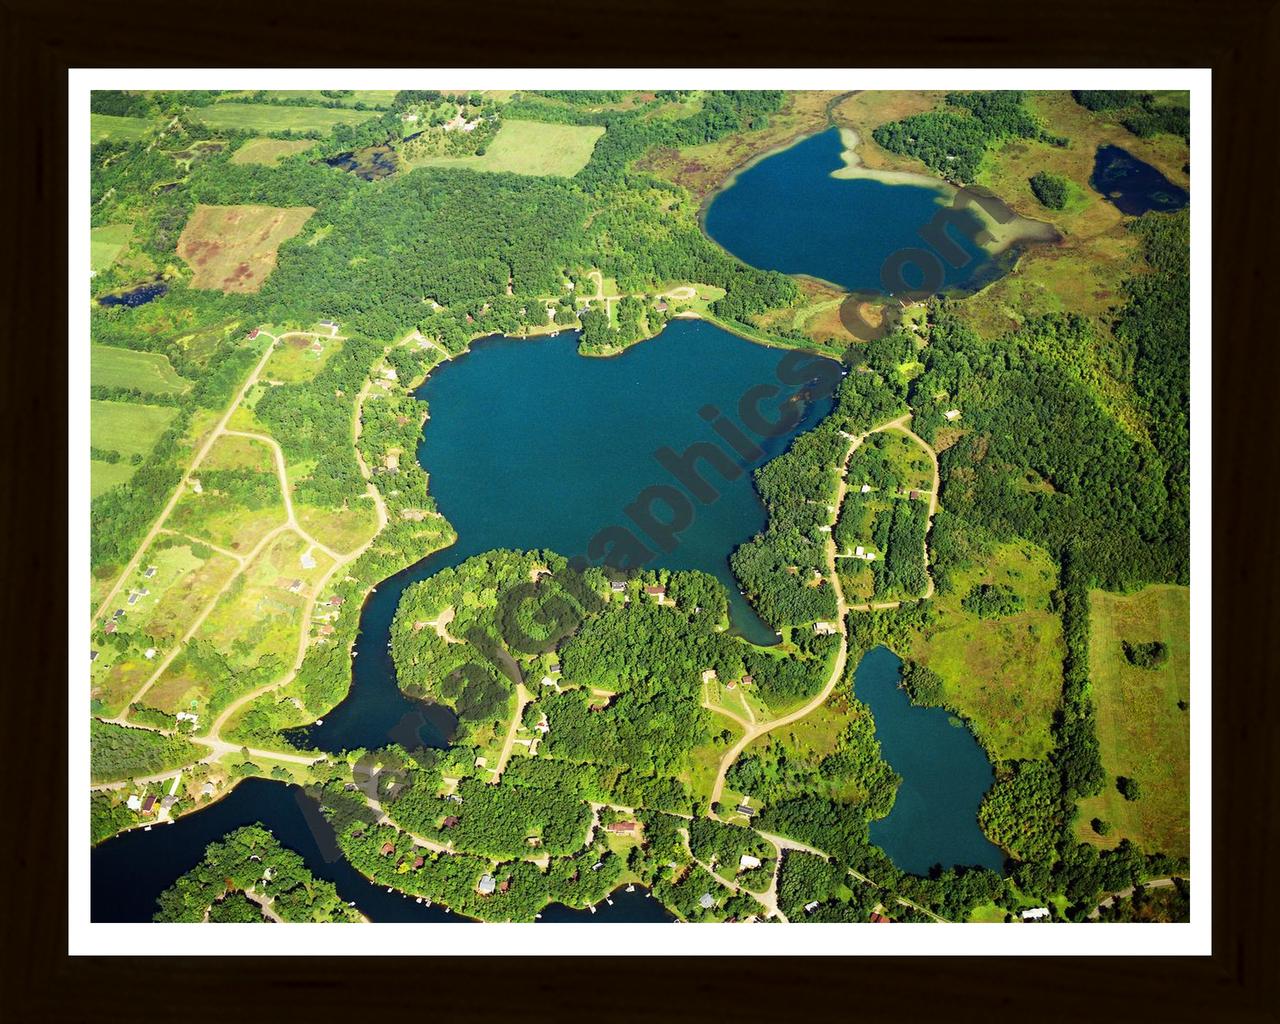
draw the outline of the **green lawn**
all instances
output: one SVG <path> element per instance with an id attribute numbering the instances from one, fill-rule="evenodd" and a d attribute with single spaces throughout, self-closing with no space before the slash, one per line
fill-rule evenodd
<path id="1" fill-rule="evenodd" d="M 97 460 L 91 460 L 90 467 L 90 484 L 91 498 L 94 498 L 131 478 L 136 468 L 126 461 L 114 463 L 109 463 Z"/>
<path id="2" fill-rule="evenodd" d="M 191 383 L 178 375 L 164 354 L 134 351 L 105 345 L 90 344 L 90 375 L 92 384 L 108 387 L 135 388 L 147 394 L 169 394 L 185 392 Z"/>
<path id="3" fill-rule="evenodd" d="M 129 402 L 99 401 L 91 401 L 91 445 L 96 448 L 117 451 L 126 459 L 135 454 L 146 456 L 178 412 L 177 407 L 153 406 Z"/>
<path id="4" fill-rule="evenodd" d="M 355 124 L 377 116 L 379 112 L 371 110 L 361 111 L 335 108 L 286 106 L 262 104 L 224 102 L 196 109 L 192 115 L 210 128 L 269 132 L 321 130 L 326 132 L 338 123 Z"/>
<path id="5" fill-rule="evenodd" d="M 1102 794 L 1079 802 L 1078 830 L 1082 839 L 1110 847 L 1127 837 L 1147 849 L 1181 856 L 1189 853 L 1190 713 L 1179 709 L 1178 701 L 1190 701 L 1190 609 L 1188 588 L 1156 584 L 1128 596 L 1097 591 L 1090 594 L 1090 676 L 1097 717 L 1097 733 L 1107 782 Z M 1161 640 L 1170 648 L 1168 661 L 1156 669 L 1144 669 L 1129 664 L 1121 644 Z M 1143 794 L 1135 801 L 1126 801 L 1114 787 L 1117 775 L 1136 778 Z M 1098 837 L 1089 824 L 1097 816 L 1115 826 L 1107 837 Z"/>
<path id="6" fill-rule="evenodd" d="M 346 107 L 352 107 L 357 103 L 363 103 L 368 107 L 375 107 L 388 110 L 394 101 L 397 90 L 352 90 L 351 95 L 339 97 L 335 101 Z M 321 105 L 333 102 L 333 98 L 325 96 L 321 90 L 270 90 L 268 94 L 272 99 L 302 99 Z M 253 99 L 254 91 L 247 90 L 227 97 L 227 101 L 242 99 L 247 101 Z"/>
<path id="7" fill-rule="evenodd" d="M 130 241 L 132 230 L 132 224 L 114 224 L 91 229 L 90 248 L 90 262 L 92 271 L 101 271 L 110 267 Z"/>
<path id="8" fill-rule="evenodd" d="M 91 113 L 91 136 L 94 143 L 108 139 L 130 141 L 136 141 L 146 136 L 153 126 L 153 122 L 143 119 Z"/>
<path id="9" fill-rule="evenodd" d="M 412 161 L 412 167 L 461 167 L 484 171 L 507 172 L 539 176 L 573 176 L 586 165 L 599 138 L 604 132 L 603 127 L 566 125 L 527 121 L 509 120 L 505 122 L 483 156 L 450 157 L 446 156 L 426 156 Z"/>

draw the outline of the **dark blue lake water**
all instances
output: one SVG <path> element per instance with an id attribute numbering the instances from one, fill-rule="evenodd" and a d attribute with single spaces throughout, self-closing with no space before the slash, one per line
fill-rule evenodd
<path id="1" fill-rule="evenodd" d="M 883 279 L 886 260 L 904 249 L 924 249 L 943 272 L 940 290 L 959 288 L 1000 272 L 989 254 L 962 232 L 952 228 L 948 233 L 969 259 L 963 266 L 953 266 L 918 234 L 942 210 L 942 191 L 921 185 L 883 183 L 867 178 L 833 178 L 830 173 L 842 168 L 843 141 L 834 127 L 764 159 L 739 174 L 734 184 L 717 195 L 705 211 L 704 230 L 729 252 L 755 267 L 811 276 L 835 283 L 850 291 L 895 294 L 903 289 Z M 902 272 L 907 284 L 914 289 L 924 281 L 916 263 Z M 976 234 L 982 227 L 976 215 L 963 210 L 962 216 Z"/>
<path id="2" fill-rule="evenodd" d="M 1113 203 L 1122 213 L 1137 216 L 1152 210 L 1170 211 L 1186 207 L 1189 201 L 1189 193 L 1171 182 L 1156 168 L 1138 159 L 1123 149 L 1115 146 L 1105 145 L 1098 148 L 1090 186 Z"/>
<path id="3" fill-rule="evenodd" d="M 99 305 L 108 307 L 115 306 L 136 307 L 158 298 L 166 294 L 169 286 L 163 281 L 158 281 L 145 284 L 124 292 L 102 296 L 98 300 Z"/>
<path id="4" fill-rule="evenodd" d="M 980 865 L 1001 872 L 1004 858 L 1001 850 L 986 839 L 977 822 L 977 810 L 994 777 L 987 756 L 967 728 L 944 709 L 914 706 L 900 685 L 901 660 L 882 645 L 865 654 L 855 672 L 854 694 L 871 708 L 884 758 L 903 779 L 892 811 L 887 817 L 870 825 L 870 838 L 904 871 L 924 875 L 935 865 Z"/>
<path id="5" fill-rule="evenodd" d="M 379 585 L 363 609 L 350 696 L 318 724 L 290 734 L 296 744 L 333 751 L 386 745 L 392 736 L 442 746 L 454 724 L 449 712 L 406 698 L 397 686 L 388 644 L 391 621 L 405 587 L 474 555 L 497 548 L 548 548 L 568 557 L 583 555 L 596 564 L 588 545 L 604 527 L 626 526 L 657 551 L 624 510 L 650 485 L 675 486 L 688 493 L 654 457 L 663 446 L 682 454 L 694 443 L 719 440 L 699 411 L 712 404 L 741 426 L 738 403 L 751 388 L 764 385 L 778 390 L 759 407 L 770 421 L 780 417 L 780 406 L 802 390 L 802 385 L 780 383 L 778 372 L 781 361 L 798 362 L 796 355 L 747 342 L 702 320 L 675 320 L 657 337 L 608 360 L 578 356 L 576 331 L 533 341 L 496 337 L 476 342 L 471 352 L 435 369 L 418 392 L 431 411 L 418 454 L 440 510 L 456 528 L 459 541 Z M 703 461 L 698 471 L 720 494 L 711 503 L 691 502 L 696 513 L 672 552 L 659 551 L 649 564 L 675 569 L 699 569 L 719 577 L 729 592 L 733 628 L 755 643 L 772 644 L 777 638 L 740 595 L 727 563 L 730 552 L 765 526 L 765 514 L 749 472 L 786 449 L 795 435 L 816 425 L 833 407 L 829 397 L 800 400 L 801 415 L 793 427 L 770 439 L 749 431 L 762 453 L 751 461 L 733 456 L 744 472 L 729 482 Z M 668 509 L 660 501 L 652 505 L 658 518 L 668 519 Z"/>

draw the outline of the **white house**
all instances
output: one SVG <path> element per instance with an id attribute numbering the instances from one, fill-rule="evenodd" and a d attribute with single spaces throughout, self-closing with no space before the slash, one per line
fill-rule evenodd
<path id="1" fill-rule="evenodd" d="M 863 483 L 860 488 L 860 493 L 864 494 L 869 493 L 872 489 L 870 485 Z"/>
<path id="2" fill-rule="evenodd" d="M 140 796 L 136 794 L 131 794 L 127 800 L 127 807 L 134 812 L 140 811 L 142 805 Z"/>
<path id="3" fill-rule="evenodd" d="M 949 421 L 953 421 L 961 416 L 961 411 L 957 409 L 952 409 L 944 412 L 944 418 Z"/>
<path id="4" fill-rule="evenodd" d="M 811 913 L 820 905 L 818 901 L 812 901 L 804 905 L 804 910 L 806 914 Z"/>
<path id="5" fill-rule="evenodd" d="M 1050 912 L 1047 907 L 1037 907 L 1021 911 L 1021 916 L 1024 921 L 1037 920 L 1049 916 Z"/>
<path id="6" fill-rule="evenodd" d="M 739 865 L 739 870 L 747 870 L 757 868 L 761 866 L 761 859 L 744 853 L 740 858 Z"/>
<path id="7" fill-rule="evenodd" d="M 715 900 L 711 893 L 707 892 L 702 895 L 699 900 L 699 905 L 704 909 L 709 909 L 715 906 Z"/>

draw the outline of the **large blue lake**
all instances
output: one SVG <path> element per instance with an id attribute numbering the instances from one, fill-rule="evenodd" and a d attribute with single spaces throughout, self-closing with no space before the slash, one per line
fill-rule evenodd
<path id="1" fill-rule="evenodd" d="M 799 398 L 804 386 L 779 382 L 781 361 L 835 370 L 831 362 L 752 344 L 701 320 L 674 320 L 660 335 L 610 359 L 580 357 L 575 331 L 533 341 L 498 337 L 477 341 L 470 352 L 435 369 L 418 392 L 431 410 L 418 456 L 430 476 L 430 490 L 459 535 L 456 543 L 379 585 L 363 609 L 350 696 L 318 724 L 293 733 L 298 745 L 334 751 L 385 746 L 393 734 L 402 740 L 442 744 L 453 724 L 448 710 L 407 699 L 398 688 L 388 644 L 391 619 L 407 585 L 494 548 L 547 549 L 599 563 L 588 546 L 603 528 L 625 526 L 656 552 L 649 565 L 677 569 L 699 569 L 719 577 L 729 593 L 732 628 L 755 643 L 772 644 L 777 638 L 740 595 L 727 563 L 730 552 L 765 526 L 765 512 L 752 483 L 751 470 L 784 451 L 796 435 L 816 425 L 833 407 L 830 397 Z M 720 496 L 708 504 L 690 500 L 696 514 L 671 552 L 658 550 L 624 511 L 650 486 L 673 486 L 688 494 L 655 456 L 664 447 L 683 454 L 693 444 L 719 441 L 702 413 L 709 405 L 723 411 L 759 445 L 760 456 L 749 460 L 733 456 L 743 473 L 729 481 L 703 461 L 697 468 Z M 737 410 L 744 395 L 758 386 L 777 390 L 759 406 L 766 419 L 779 419 L 783 402 L 800 414 L 791 428 L 766 439 L 743 424 Z M 668 519 L 667 507 L 655 501 L 655 516 Z"/>
<path id="2" fill-rule="evenodd" d="M 1004 858 L 1001 850 L 986 839 L 977 822 L 977 809 L 995 777 L 985 753 L 966 727 L 945 710 L 913 705 L 900 685 L 901 660 L 883 645 L 866 653 L 856 669 L 854 693 L 872 709 L 883 758 L 903 777 L 891 814 L 870 825 L 870 839 L 884 850 L 901 870 L 926 875 L 933 866 L 979 865 L 1001 872 Z"/>
<path id="3" fill-rule="evenodd" d="M 947 236 L 962 248 L 969 261 L 958 267 L 943 259 L 919 234 L 941 211 L 945 191 L 929 185 L 887 184 L 867 177 L 835 178 L 830 175 L 845 166 L 841 155 L 845 145 L 834 127 L 764 159 L 739 174 L 733 184 L 713 198 L 703 217 L 706 233 L 728 251 L 753 266 L 823 279 L 855 292 L 893 293 L 902 290 L 885 284 L 881 275 L 891 255 L 910 249 L 926 249 L 943 269 L 941 290 L 958 288 L 1000 273 L 991 256 L 963 232 L 952 229 Z M 902 273 L 908 285 L 916 288 L 924 278 L 913 266 Z M 972 228 L 971 236 L 982 229 L 978 218 L 966 210 L 959 214 Z"/>

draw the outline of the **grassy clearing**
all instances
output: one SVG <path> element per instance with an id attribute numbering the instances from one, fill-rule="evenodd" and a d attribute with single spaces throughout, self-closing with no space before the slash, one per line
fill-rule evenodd
<path id="1" fill-rule="evenodd" d="M 1109 776 L 1103 794 L 1080 802 L 1077 830 L 1083 840 L 1110 847 L 1125 837 L 1146 848 L 1183 856 L 1189 853 L 1190 711 L 1179 710 L 1178 702 L 1190 699 L 1190 609 L 1188 588 L 1156 584 L 1128 596 L 1097 591 L 1090 594 L 1090 675 L 1103 765 Z M 1121 642 L 1140 643 L 1154 640 L 1163 641 L 1169 648 L 1168 662 L 1156 669 L 1141 669 L 1128 663 Z M 1126 801 L 1114 787 L 1117 775 L 1137 779 L 1143 793 L 1137 801 Z M 1115 826 L 1109 837 L 1098 836 L 1089 824 L 1097 816 Z"/>
<path id="2" fill-rule="evenodd" d="M 1028 543 L 999 544 L 987 559 L 952 574 L 952 590 L 934 598 L 941 625 L 914 635 L 909 656 L 942 676 L 946 703 L 968 718 L 975 734 L 993 759 L 1041 758 L 1051 751 L 1050 723 L 1061 698 L 1063 649 L 1060 618 L 1049 610 L 1049 596 L 1057 581 L 1056 567 L 1044 550 Z M 982 583 L 1010 586 L 1025 601 L 1024 611 L 994 619 L 981 619 L 960 605 L 973 586 Z"/>
<path id="3" fill-rule="evenodd" d="M 126 459 L 136 454 L 145 457 L 179 411 L 175 407 L 153 406 L 129 402 L 99 401 L 95 400 L 90 403 L 91 445 L 96 448 L 117 452 Z"/>
<path id="4" fill-rule="evenodd" d="M 133 388 L 148 394 L 172 394 L 184 392 L 192 385 L 174 370 L 167 356 L 161 353 L 142 352 L 105 345 L 90 344 L 90 372 L 92 384 L 108 387 Z"/>
<path id="5" fill-rule="evenodd" d="M 168 535 L 160 535 L 151 547 L 139 565 L 156 567 L 156 573 L 148 580 L 139 576 L 136 586 L 144 586 L 151 592 L 139 600 L 129 613 L 123 632 L 136 628 L 154 641 L 171 642 L 183 634 L 210 599 L 227 580 L 236 567 L 233 560 L 196 543 Z"/>
<path id="6" fill-rule="evenodd" d="M 175 507 L 168 525 L 174 530 L 243 554 L 251 550 L 265 534 L 285 521 L 286 516 L 272 453 L 266 445 L 246 438 L 220 437 L 214 444 L 202 466 L 193 477 L 202 483 L 199 494 L 189 486 Z M 235 488 L 235 492 L 220 489 L 215 474 L 225 470 L 244 471 L 226 485 Z"/>
<path id="7" fill-rule="evenodd" d="M 145 119 L 91 113 L 90 125 L 92 141 L 96 143 L 108 139 L 115 141 L 136 141 L 145 137 L 153 129 L 153 123 Z"/>
<path id="8" fill-rule="evenodd" d="M 380 115 L 375 110 L 360 111 L 338 108 L 287 106 L 248 103 L 222 102 L 194 110 L 193 116 L 210 128 L 266 132 L 303 131 L 328 131 L 340 123 L 353 125 Z"/>
<path id="9" fill-rule="evenodd" d="M 193 212 L 178 241 L 177 252 L 195 271 L 190 285 L 194 288 L 216 289 L 225 292 L 256 292 L 274 268 L 279 244 L 297 235 L 315 210 L 311 207 L 281 208 L 251 205 L 218 207 L 199 205 Z"/>
<path id="10" fill-rule="evenodd" d="M 126 462 L 109 463 L 98 460 L 91 460 L 90 467 L 90 489 L 91 499 L 128 481 L 136 470 L 134 466 Z"/>
<path id="11" fill-rule="evenodd" d="M 299 523 L 310 535 L 329 547 L 339 552 L 352 552 L 376 534 L 378 523 L 376 510 L 371 499 L 362 498 L 355 501 L 348 507 L 340 509 L 321 508 L 305 505 L 295 504 L 295 513 Z"/>
<path id="12" fill-rule="evenodd" d="M 274 166 L 286 157 L 312 148 L 316 143 L 312 140 L 281 140 L 269 138 L 258 138 L 249 140 L 239 147 L 231 157 L 230 162 L 237 165 L 254 164 Z"/>
<path id="13" fill-rule="evenodd" d="M 856 131 L 861 142 L 857 152 L 864 166 L 873 170 L 921 172 L 927 175 L 933 174 L 922 162 L 910 156 L 890 153 L 880 148 L 872 138 L 872 131 L 878 126 L 916 114 L 933 110 L 945 101 L 945 91 L 885 91 L 871 90 L 852 94 L 832 108 L 832 118 L 839 126 Z"/>
<path id="14" fill-rule="evenodd" d="M 132 235 L 132 224 L 114 224 L 92 228 L 90 234 L 90 266 L 93 271 L 100 272 L 110 267 L 129 243 Z"/>
<path id="15" fill-rule="evenodd" d="M 598 140 L 605 130 L 601 127 L 553 124 L 529 121 L 506 120 L 482 156 L 451 157 L 445 156 L 426 156 L 411 161 L 409 167 L 460 167 L 483 171 L 510 172 L 528 175 L 570 177 L 586 165 Z"/>
<path id="16" fill-rule="evenodd" d="M 326 337 L 319 337 L 298 333 L 281 335 L 281 345 L 275 350 L 264 370 L 263 379 L 291 383 L 309 380 L 318 374 L 330 357 L 342 347 L 342 340 Z"/>

